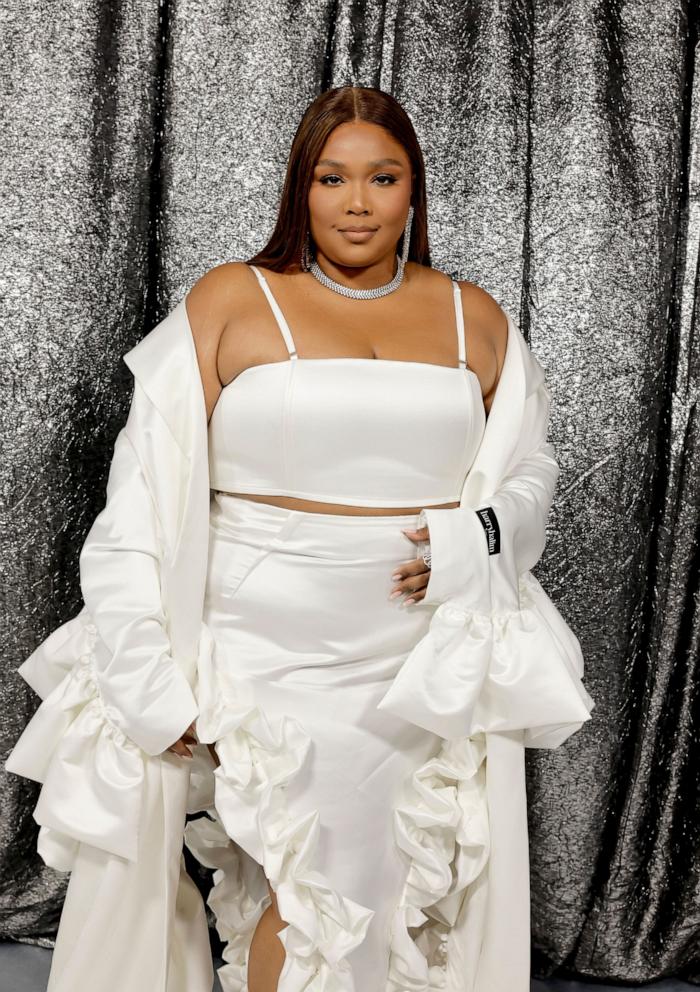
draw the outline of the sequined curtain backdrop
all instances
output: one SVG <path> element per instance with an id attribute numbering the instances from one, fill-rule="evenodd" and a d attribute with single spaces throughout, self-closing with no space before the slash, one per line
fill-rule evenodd
<path id="1" fill-rule="evenodd" d="M 413 119 L 427 159 L 431 250 L 435 267 L 482 285 L 515 316 L 547 372 L 553 394 L 552 435 L 561 466 L 547 549 L 536 573 L 582 641 L 588 689 L 597 702 L 592 721 L 557 751 L 527 752 L 531 834 L 533 962 L 537 975 L 555 970 L 639 982 L 674 972 L 700 984 L 700 910 L 698 784 L 698 347 L 695 325 L 698 262 L 698 94 L 694 84 L 697 11 L 679 2 L 333 2 L 154 2 L 49 4 L 14 0 L 0 14 L 2 129 L 0 224 L 1 253 L 2 399 L 3 758 L 39 701 L 14 671 L 40 641 L 81 607 L 77 556 L 90 524 L 102 506 L 111 448 L 128 408 L 132 381 L 121 358 L 212 264 L 249 257 L 262 246 L 273 224 L 290 142 L 304 106 L 322 89 L 349 83 L 380 86 L 398 96 Z M 3 937 L 51 944 L 68 878 L 45 867 L 35 853 L 36 825 L 31 817 L 38 786 L 3 772 Z"/>

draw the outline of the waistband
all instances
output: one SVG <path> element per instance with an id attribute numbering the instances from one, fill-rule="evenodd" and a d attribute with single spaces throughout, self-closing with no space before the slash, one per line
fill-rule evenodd
<path id="1" fill-rule="evenodd" d="M 210 510 L 210 528 L 218 534 L 239 542 L 259 547 L 267 547 L 295 554 L 308 554 L 318 557 L 340 558 L 355 557 L 408 560 L 417 556 L 422 546 L 402 533 L 402 529 L 416 529 L 419 525 L 419 512 L 404 514 L 358 515 L 324 513 L 287 508 L 215 491 L 212 495 Z"/>

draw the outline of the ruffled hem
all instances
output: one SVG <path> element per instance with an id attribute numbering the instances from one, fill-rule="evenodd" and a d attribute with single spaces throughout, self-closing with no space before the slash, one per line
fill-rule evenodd
<path id="1" fill-rule="evenodd" d="M 248 681 L 234 678 L 224 669 L 215 672 L 211 633 L 204 628 L 205 648 L 200 650 L 198 744 L 191 776 L 187 812 L 207 814 L 187 823 L 184 841 L 198 860 L 214 870 L 214 884 L 207 901 L 215 915 L 217 932 L 225 945 L 219 976 L 224 992 L 247 992 L 248 960 L 253 933 L 270 900 L 265 877 L 269 879 L 287 926 L 278 933 L 287 953 L 278 986 L 280 992 L 356 992 L 347 955 L 363 942 L 374 912 L 339 894 L 313 866 L 319 837 L 319 815 L 315 809 L 293 820 L 286 809 L 283 794 L 304 763 L 311 741 L 297 721 L 287 715 L 272 723 L 256 704 Z M 470 885 L 484 870 L 490 851 L 484 734 L 452 741 L 443 740 L 439 753 L 417 768 L 405 782 L 393 815 L 395 843 L 408 859 L 406 882 L 391 922 L 385 992 L 429 992 L 446 989 L 449 937 Z M 212 760 L 205 746 L 213 742 L 221 764 L 212 773 Z"/>
<path id="2" fill-rule="evenodd" d="M 556 748 L 590 719 L 595 703 L 582 684 L 583 662 L 580 643 L 535 577 L 527 571 L 519 579 L 519 609 L 485 612 L 460 606 L 459 596 L 440 604 L 435 610 L 427 633 L 413 648 L 378 706 L 444 738 L 455 740 L 483 733 L 522 731 L 525 747 Z"/>
<path id="3" fill-rule="evenodd" d="M 247 989 L 248 954 L 254 931 L 261 916 L 271 901 L 260 865 L 229 838 L 218 816 L 202 816 L 187 823 L 184 836 L 185 843 L 200 863 L 214 870 L 212 887 L 207 898 L 207 903 L 214 913 L 217 932 L 225 945 L 222 954 L 224 965 L 217 970 L 223 992 Z"/>
<path id="4" fill-rule="evenodd" d="M 483 735 L 452 741 L 444 741 L 440 752 L 414 772 L 404 787 L 404 797 L 394 812 L 394 831 L 397 844 L 410 860 L 404 891 L 392 923 L 389 971 L 386 992 L 431 992 L 447 988 L 448 935 L 456 921 L 468 887 L 481 873 L 489 857 L 490 843 L 485 764 L 486 747 Z"/>
<path id="5" fill-rule="evenodd" d="M 40 826 L 37 848 L 44 862 L 58 871 L 71 871 L 80 841 L 136 862 L 144 776 L 144 752 L 124 734 L 118 725 L 119 715 L 106 705 L 99 691 L 94 655 L 97 631 L 85 607 L 75 617 L 55 630 L 17 671 L 44 698 L 4 763 L 7 771 L 43 783 L 33 817 Z"/>
<path id="6" fill-rule="evenodd" d="M 213 671 L 213 639 L 204 624 L 203 635 L 207 642 L 199 657 L 200 714 L 197 721 L 197 737 L 202 744 L 213 743 L 221 764 L 214 770 L 214 805 L 205 810 L 210 816 L 190 821 L 185 830 L 186 842 L 196 857 L 215 869 L 215 886 L 208 901 L 217 916 L 217 930 L 226 945 L 223 956 L 227 964 L 218 971 L 224 992 L 246 992 L 248 960 L 253 931 L 270 900 L 265 875 L 276 895 L 280 914 L 287 924 L 277 935 L 285 947 L 285 960 L 278 984 L 279 992 L 356 992 L 347 955 L 363 942 L 374 911 L 340 894 L 313 865 L 319 842 L 320 820 L 317 809 L 295 819 L 288 814 L 283 793 L 304 764 L 311 741 L 297 720 L 286 716 L 271 722 L 255 703 L 250 683 Z"/>

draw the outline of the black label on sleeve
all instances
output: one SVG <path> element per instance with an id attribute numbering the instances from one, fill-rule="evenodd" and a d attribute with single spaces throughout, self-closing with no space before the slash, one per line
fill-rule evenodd
<path id="1" fill-rule="evenodd" d="M 484 529 L 487 541 L 488 555 L 500 554 L 500 529 L 496 515 L 491 506 L 477 509 L 476 513 Z"/>

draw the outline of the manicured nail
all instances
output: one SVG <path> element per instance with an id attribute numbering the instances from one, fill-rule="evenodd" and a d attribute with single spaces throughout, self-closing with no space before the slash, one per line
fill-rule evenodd
<path id="1" fill-rule="evenodd" d="M 407 534 L 415 534 L 416 532 L 415 530 L 409 529 L 402 529 L 402 533 Z"/>
<path id="2" fill-rule="evenodd" d="M 391 576 L 392 580 L 393 580 L 397 581 L 402 579 L 402 577 L 401 573 L 395 573 Z"/>
<path id="3" fill-rule="evenodd" d="M 389 599 L 392 600 L 401 595 L 403 591 L 399 590 L 396 590 L 390 594 Z"/>
<path id="4" fill-rule="evenodd" d="M 410 599 L 405 600 L 404 605 L 406 605 L 407 606 L 416 602 L 413 598 L 408 598 Z"/>

